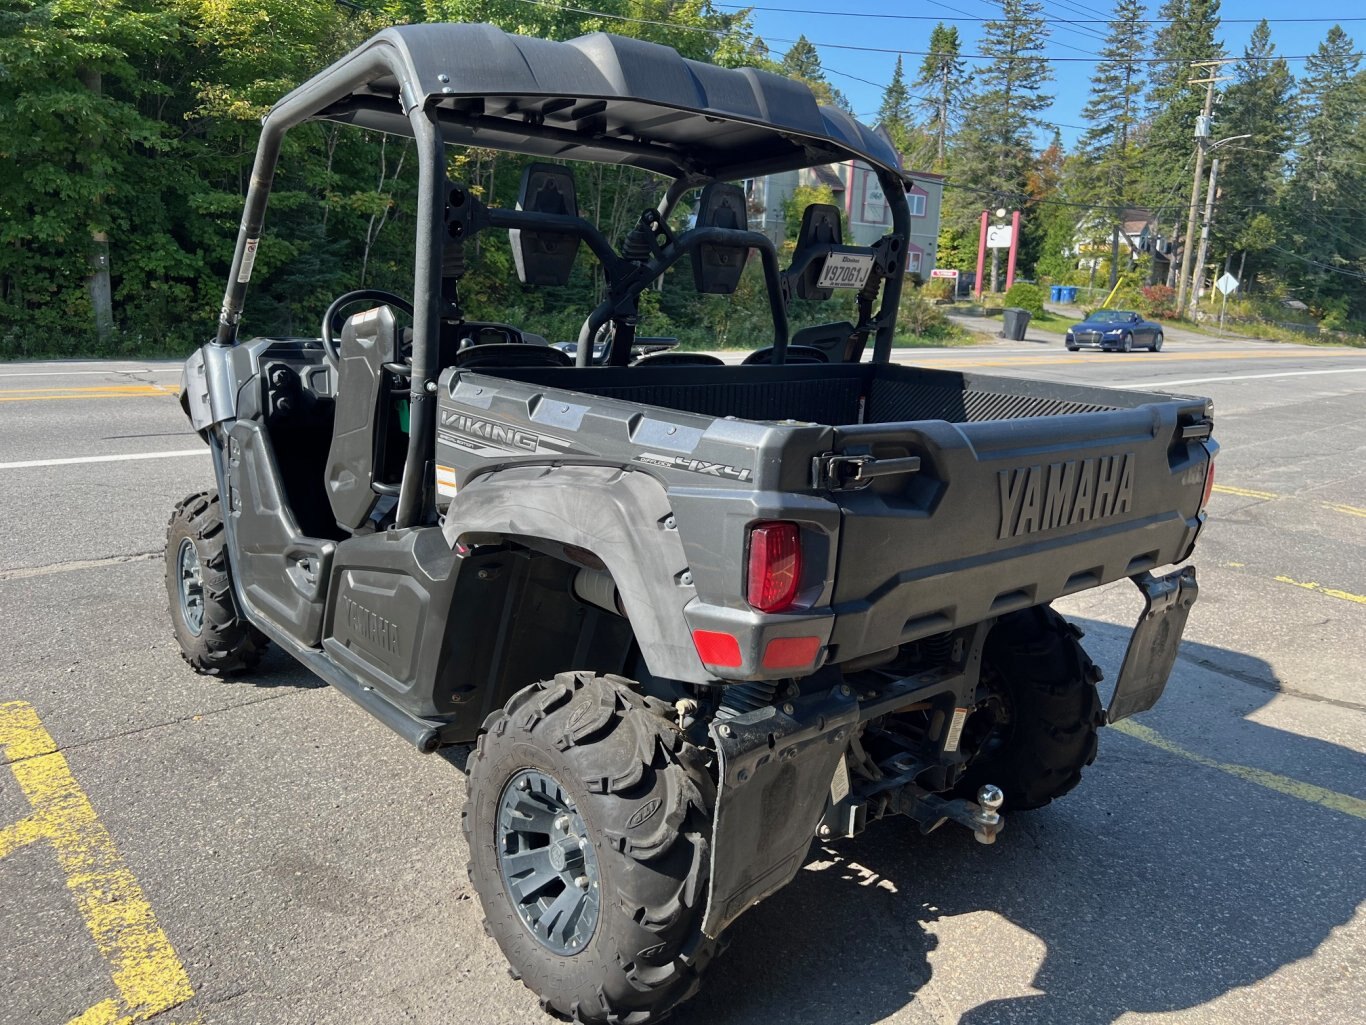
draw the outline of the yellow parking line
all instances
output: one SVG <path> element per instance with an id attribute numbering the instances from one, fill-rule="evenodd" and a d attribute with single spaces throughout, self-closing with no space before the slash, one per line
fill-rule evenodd
<path id="1" fill-rule="evenodd" d="M 1366 508 L 1362 508 L 1338 503 L 1319 503 L 1325 508 L 1334 511 L 1358 517 L 1366 518 Z"/>
<path id="2" fill-rule="evenodd" d="M 116 385 L 34 389 L 0 389 L 0 402 L 44 401 L 167 396 L 179 394 L 178 385 L 146 384 Z"/>
<path id="3" fill-rule="evenodd" d="M 33 809 L 30 815 L 0 830 L 0 857 L 40 840 L 50 844 L 65 875 L 67 885 L 97 947 L 109 967 L 119 998 L 101 1000 L 67 1025 L 132 1025 L 181 1005 L 194 995 L 187 972 L 155 917 L 137 881 L 120 856 L 115 845 L 32 706 L 24 702 L 0 703 L 0 761 L 6 762 Z"/>
<path id="4" fill-rule="evenodd" d="M 1300 496 L 1282 494 L 1243 488 L 1222 484 L 1215 484 L 1212 489 L 1216 493 L 1224 494 L 1267 501 L 1274 500 L 1299 498 Z M 1339 503 L 1316 501 L 1314 503 L 1327 510 L 1358 517 L 1366 518 L 1366 509 Z"/>
<path id="5" fill-rule="evenodd" d="M 1242 488 L 1220 484 L 1215 484 L 1212 489 L 1215 493 L 1228 494 L 1250 498 L 1266 500 L 1272 500 L 1284 497 L 1275 493 Z"/>
<path id="6" fill-rule="evenodd" d="M 1220 771 L 1279 793 L 1328 808 L 1334 811 L 1366 820 L 1366 801 L 1344 794 L 1288 777 L 1243 765 L 1221 762 L 1183 748 L 1162 736 L 1150 728 L 1130 720 L 1123 720 L 1112 727 L 1118 731 L 1159 749 L 1205 767 Z"/>
<path id="7" fill-rule="evenodd" d="M 1278 575 L 1274 578 L 1276 581 L 1319 593 L 1335 598 L 1359 604 L 1366 605 L 1366 595 L 1360 595 L 1333 588 L 1327 588 L 1315 582 L 1303 582 L 1295 580 L 1287 576 Z"/>

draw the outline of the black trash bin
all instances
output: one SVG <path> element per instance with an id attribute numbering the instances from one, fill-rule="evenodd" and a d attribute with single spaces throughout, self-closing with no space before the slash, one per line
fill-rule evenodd
<path id="1" fill-rule="evenodd" d="M 1026 331 L 1031 315 L 1027 309 L 1007 307 L 1003 312 L 1003 326 L 1002 337 L 1009 340 L 1021 341 L 1025 339 Z"/>

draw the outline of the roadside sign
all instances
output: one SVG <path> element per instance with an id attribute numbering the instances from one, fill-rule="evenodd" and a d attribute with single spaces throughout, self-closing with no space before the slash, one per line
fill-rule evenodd
<path id="1" fill-rule="evenodd" d="M 992 248 L 1009 248 L 1012 243 L 1013 229 L 1011 225 L 990 225 L 987 231 L 987 247 Z"/>
<path id="2" fill-rule="evenodd" d="M 1225 272 L 1215 283 L 1215 288 L 1222 294 L 1226 296 L 1236 291 L 1240 283 L 1232 274 Z"/>
<path id="3" fill-rule="evenodd" d="M 959 275 L 958 269 L 937 268 L 933 268 L 930 273 L 931 278 L 957 279 Z"/>

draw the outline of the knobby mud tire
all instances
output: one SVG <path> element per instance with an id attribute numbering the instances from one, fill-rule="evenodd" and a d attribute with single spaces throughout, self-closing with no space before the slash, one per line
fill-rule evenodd
<path id="1" fill-rule="evenodd" d="M 684 740 L 671 722 L 672 706 L 641 695 L 627 679 L 570 671 L 520 691 L 486 721 L 469 765 L 468 797 L 461 819 L 470 854 L 468 874 L 484 908 L 486 932 L 497 942 L 518 978 L 537 995 L 544 1009 L 576 1022 L 636 1025 L 655 1020 L 697 991 L 701 973 L 717 949 L 700 931 L 708 887 L 714 785 L 700 750 Z M 509 898 L 500 865 L 498 814 L 505 786 L 526 768 L 545 773 L 563 787 L 581 818 L 596 856 L 601 889 L 598 923 L 582 949 L 566 956 L 554 952 L 531 933 Z"/>
<path id="2" fill-rule="evenodd" d="M 997 692 L 1009 716 L 987 740 L 957 789 L 958 794 L 974 800 L 979 786 L 993 782 L 1005 792 L 1004 812 L 1036 809 L 1069 792 L 1080 782 L 1083 769 L 1094 762 L 1103 712 L 1097 685 L 1102 675 L 1079 643 L 1082 632 L 1046 605 L 1004 615 L 988 634 L 983 655 L 983 679 Z"/>
<path id="3" fill-rule="evenodd" d="M 221 676 L 254 669 L 260 662 L 268 643 L 267 637 L 239 614 L 232 592 L 231 572 L 219 499 L 216 491 L 204 491 L 191 495 L 176 505 L 168 521 L 165 562 L 169 610 L 174 633 L 184 660 L 197 672 L 204 675 Z M 197 633 L 187 618 L 181 595 L 179 551 L 188 538 L 197 555 L 202 587 L 202 624 Z"/>

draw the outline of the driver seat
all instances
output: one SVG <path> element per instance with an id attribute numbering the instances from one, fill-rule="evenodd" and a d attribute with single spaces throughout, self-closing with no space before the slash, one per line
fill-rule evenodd
<path id="1" fill-rule="evenodd" d="M 341 332 L 333 434 L 325 469 L 326 493 L 338 526 L 352 533 L 359 532 L 374 517 L 382 501 L 387 509 L 396 497 L 406 448 L 406 408 L 394 399 L 406 395 L 406 380 L 384 367 L 399 361 L 399 336 L 392 310 L 386 305 L 349 317 Z"/>

